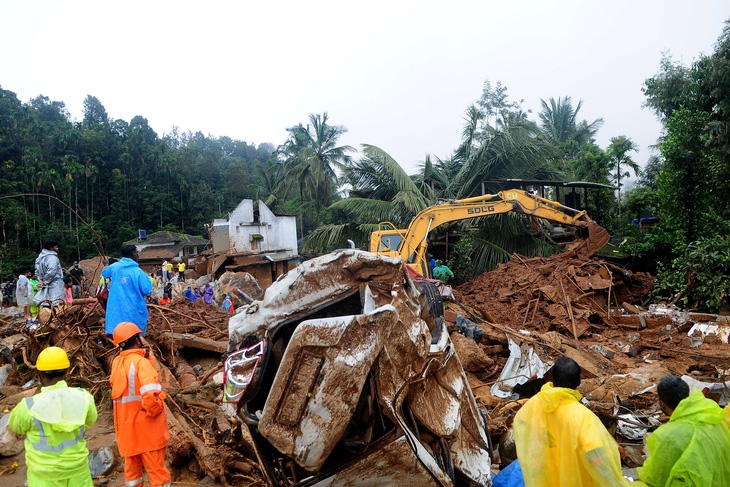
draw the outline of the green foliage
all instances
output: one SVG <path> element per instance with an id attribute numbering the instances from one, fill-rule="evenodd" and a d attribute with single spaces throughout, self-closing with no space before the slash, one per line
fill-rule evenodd
<path id="1" fill-rule="evenodd" d="M 728 293 L 728 280 L 730 276 L 730 242 L 726 234 L 702 238 L 685 246 L 682 250 L 678 252 L 679 255 L 668 263 L 660 265 L 653 293 L 658 297 L 675 296 L 679 293 L 683 293 L 679 301 L 684 306 L 702 311 L 717 313 L 723 296 Z"/>
<path id="2" fill-rule="evenodd" d="M 451 255 L 447 264 L 454 274 L 454 285 L 459 285 L 473 279 L 478 275 L 475 271 L 472 260 L 472 239 L 468 234 L 461 237 L 461 238 L 451 250 Z"/>
<path id="3" fill-rule="evenodd" d="M 117 253 L 123 242 L 135 237 L 138 229 L 154 230 L 165 227 L 200 235 L 204 234 L 204 224 L 232 209 L 243 198 L 257 196 L 248 188 L 261 184 L 261 178 L 255 167 L 268 160 L 274 148 L 271 144 L 254 145 L 226 137 L 214 138 L 198 133 L 179 134 L 177 130 L 161 138 L 153 131 L 144 117 L 138 115 L 129 122 L 111 119 L 98 99 L 90 95 L 84 100 L 84 118 L 79 124 L 71 121 L 64 104 L 40 95 L 24 105 L 14 93 L 0 88 L 0 164 L 3 176 L 0 180 L 0 195 L 7 196 L 25 193 L 43 193 L 58 197 L 73 209 L 101 235 L 105 249 L 111 254 Z M 89 257 L 97 252 L 94 235 L 68 208 L 50 198 L 38 196 L 0 198 L 0 230 L 3 236 L 2 272 L 13 275 L 25 261 L 27 255 L 37 255 L 42 241 L 51 238 L 62 243 L 60 254 L 63 262 Z"/>
<path id="4" fill-rule="evenodd" d="M 326 111 L 322 115 L 310 113 L 310 123 L 306 127 L 301 124 L 287 129 L 289 136 L 288 141 L 277 149 L 277 153 L 283 158 L 285 166 L 284 178 L 279 182 L 278 192 L 289 191 L 285 188 L 297 187 L 299 191 L 300 207 L 300 220 L 304 220 L 304 198 L 313 204 L 314 228 L 319 226 L 323 209 L 330 204 L 335 196 L 338 180 L 335 168 L 342 168 L 351 161 L 349 153 L 355 151 L 351 146 L 337 146 L 339 137 L 348 131 L 345 127 L 328 124 L 328 115 Z"/>

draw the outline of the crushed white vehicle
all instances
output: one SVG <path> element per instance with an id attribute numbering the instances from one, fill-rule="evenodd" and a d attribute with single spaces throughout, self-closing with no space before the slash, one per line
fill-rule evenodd
<path id="1" fill-rule="evenodd" d="M 225 401 L 237 403 L 237 412 L 251 432 L 258 460 L 268 483 L 275 486 L 452 485 L 490 486 L 491 449 L 483 412 L 478 407 L 443 322 L 443 304 L 436 288 L 429 284 L 414 285 L 402 260 L 349 249 L 307 261 L 281 277 L 266 291 L 264 298 L 241 309 L 229 322 L 229 349 L 225 364 Z"/>

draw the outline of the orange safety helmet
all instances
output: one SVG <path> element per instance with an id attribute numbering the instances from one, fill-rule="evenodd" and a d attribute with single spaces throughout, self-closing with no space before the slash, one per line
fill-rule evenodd
<path id="1" fill-rule="evenodd" d="M 122 322 L 117 325 L 114 330 L 113 335 L 113 341 L 116 346 L 123 342 L 127 340 L 136 334 L 142 334 L 141 330 L 136 324 L 129 322 Z"/>

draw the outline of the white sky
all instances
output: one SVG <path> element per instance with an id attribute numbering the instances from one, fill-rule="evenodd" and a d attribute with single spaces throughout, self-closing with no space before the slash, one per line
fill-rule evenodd
<path id="1" fill-rule="evenodd" d="M 418 1 L 414 0 L 322 1 L 125 1 L 38 1 L 0 0 L 0 85 L 26 102 L 39 94 L 65 103 L 75 120 L 83 118 L 82 103 L 87 94 L 96 95 L 112 118 L 128 120 L 142 114 L 161 136 L 173 127 L 258 143 L 283 144 L 287 127 L 307 122 L 309 113 L 329 112 L 330 122 L 350 129 L 340 142 L 359 148 L 362 143 L 377 145 L 389 153 L 412 175 L 427 152 L 445 159 L 458 146 L 466 107 L 480 96 L 484 79 L 505 84 L 512 100 L 524 99 L 523 109 L 532 111 L 536 121 L 541 99 L 571 96 L 575 104 L 583 98 L 579 119 L 603 118 L 605 122 L 596 139 L 604 149 L 612 136 L 627 135 L 641 147 L 634 159 L 643 166 L 661 130 L 650 110 L 643 108 L 643 80 L 657 73 L 662 52 L 669 50 L 675 59 L 690 64 L 700 53 L 711 54 L 725 22 L 730 16 L 730 1 L 645 0 L 639 1 Z"/>

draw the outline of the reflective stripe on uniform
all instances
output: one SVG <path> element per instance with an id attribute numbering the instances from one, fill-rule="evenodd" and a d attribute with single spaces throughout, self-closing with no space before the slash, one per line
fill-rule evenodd
<path id="1" fill-rule="evenodd" d="M 143 386 L 139 388 L 139 394 L 143 394 L 148 391 L 161 391 L 163 387 L 159 384 L 148 384 L 145 386 Z"/>
<path id="2" fill-rule="evenodd" d="M 128 394 L 114 401 L 116 403 L 125 403 L 137 401 L 141 401 L 142 397 L 139 395 L 135 395 L 135 370 L 133 362 L 130 366 L 128 376 Z M 140 391 L 141 394 L 144 391 Z"/>
<path id="3" fill-rule="evenodd" d="M 143 483 L 143 477 L 142 477 L 133 480 L 125 481 L 125 486 L 128 487 L 133 487 L 139 485 Z"/>
<path id="4" fill-rule="evenodd" d="M 85 427 L 81 426 L 79 429 L 79 434 L 73 439 L 64 441 L 57 445 L 56 446 L 48 445 L 48 438 L 44 431 L 43 424 L 40 420 L 31 416 L 32 421 L 34 425 L 39 432 L 39 443 L 35 443 L 31 442 L 31 444 L 35 450 L 55 453 L 59 453 L 66 448 L 76 445 L 80 441 L 84 440 L 85 434 Z M 28 411 L 33 407 L 34 403 L 33 397 L 28 397 L 26 400 Z"/>

